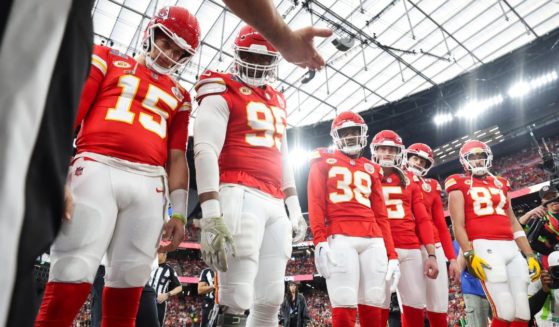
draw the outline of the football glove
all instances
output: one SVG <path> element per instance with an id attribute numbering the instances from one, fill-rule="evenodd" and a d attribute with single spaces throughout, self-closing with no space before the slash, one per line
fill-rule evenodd
<path id="1" fill-rule="evenodd" d="M 482 281 L 486 281 L 486 275 L 484 269 L 491 269 L 491 266 L 484 260 L 475 254 L 474 250 L 470 250 L 463 253 L 467 263 L 468 272 L 474 276 Z"/>
<path id="2" fill-rule="evenodd" d="M 291 221 L 292 227 L 293 238 L 292 242 L 295 244 L 304 241 L 307 231 L 308 226 L 302 214 L 298 214 L 298 215 L 289 217 Z"/>
<path id="3" fill-rule="evenodd" d="M 223 220 L 222 216 L 218 217 L 207 217 L 200 220 L 201 232 L 201 251 L 202 259 L 211 267 L 219 271 L 225 272 L 228 268 L 227 263 L 227 254 L 230 253 L 234 258 L 236 254 L 236 251 L 233 238 Z"/>
<path id="4" fill-rule="evenodd" d="M 329 265 L 337 266 L 337 263 L 331 250 L 327 242 L 319 242 L 315 248 L 315 265 L 318 271 L 324 278 L 328 278 L 330 275 Z"/>
<path id="5" fill-rule="evenodd" d="M 387 282 L 391 280 L 392 278 L 392 282 L 390 288 L 391 293 L 396 291 L 400 277 L 399 260 L 395 259 L 391 259 L 389 260 L 388 261 L 388 266 L 386 276 L 385 278 Z"/>
<path id="6" fill-rule="evenodd" d="M 527 254 L 527 259 L 531 280 L 533 282 L 535 281 L 539 278 L 541 274 L 541 268 L 535 254 L 529 254 L 528 256 Z"/>

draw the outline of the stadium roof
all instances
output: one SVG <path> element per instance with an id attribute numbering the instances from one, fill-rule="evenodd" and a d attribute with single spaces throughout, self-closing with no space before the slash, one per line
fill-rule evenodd
<path id="1" fill-rule="evenodd" d="M 278 9 L 290 26 L 297 28 L 309 25 L 328 26 L 335 30 L 335 36 L 317 42 L 318 49 L 328 62 L 328 67 L 314 76 L 309 82 L 302 84 L 301 79 L 307 74 L 304 70 L 285 62 L 281 62 L 277 89 L 284 90 L 288 103 L 288 125 L 302 126 L 332 119 L 337 111 L 352 110 L 358 112 L 377 107 L 442 83 L 503 55 L 528 43 L 559 26 L 559 1 L 525 0 L 468 1 L 422 0 L 275 0 Z M 97 43 L 105 42 L 130 54 L 137 53 L 146 23 L 156 10 L 166 5 L 181 5 L 195 13 L 201 23 L 203 42 L 197 54 L 181 74 L 181 83 L 191 91 L 197 75 L 207 68 L 226 70 L 231 62 L 232 42 L 241 25 L 240 20 L 226 9 L 221 1 L 213 0 L 154 1 L 150 0 L 96 0 L 93 11 L 94 27 Z M 346 52 L 338 51 L 331 42 L 335 38 L 355 39 L 354 45 Z"/>

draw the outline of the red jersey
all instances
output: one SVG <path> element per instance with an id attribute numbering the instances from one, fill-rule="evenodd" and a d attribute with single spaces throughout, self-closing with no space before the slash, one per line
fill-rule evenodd
<path id="1" fill-rule="evenodd" d="M 139 163 L 162 166 L 166 164 L 169 149 L 186 150 L 189 117 L 191 105 L 189 93 L 169 76 L 157 74 L 138 62 L 133 58 L 121 53 L 117 50 L 102 46 L 94 46 L 90 73 L 83 90 L 76 125 L 82 124 L 77 140 L 77 152 L 91 152 Z"/>
<path id="2" fill-rule="evenodd" d="M 389 258 L 397 258 L 387 218 L 386 208 L 384 204 L 381 186 L 382 170 L 380 166 L 363 157 L 352 159 L 338 150 L 317 149 L 311 157 L 311 164 L 308 182 L 309 219 L 315 245 L 326 240 L 328 235 L 339 234 L 360 237 L 383 237 Z"/>
<path id="3" fill-rule="evenodd" d="M 506 179 L 501 177 L 485 176 L 480 178 L 462 174 L 455 174 L 448 177 L 445 182 L 445 188 L 447 192 L 458 191 L 462 192 L 464 198 L 465 226 L 468 237 L 470 241 L 477 239 L 500 240 L 513 240 L 513 233 L 511 224 L 508 216 L 506 212 L 509 206 L 507 195 L 510 188 L 510 184 Z"/>
<path id="4" fill-rule="evenodd" d="M 455 255 L 451 237 L 450 234 L 448 225 L 446 223 L 441 195 L 442 189 L 439 182 L 433 179 L 428 178 L 420 180 L 419 184 L 422 191 L 425 207 L 432 220 L 433 228 L 433 234 L 435 243 L 441 242 L 446 257 L 448 260 L 455 259 Z"/>
<path id="5" fill-rule="evenodd" d="M 213 94 L 220 94 L 225 100 L 230 111 L 225 141 L 219 158 L 220 176 L 220 183 L 230 183 L 239 184 L 258 189 L 275 197 L 283 199 L 282 180 L 282 142 L 286 127 L 286 106 L 284 96 L 270 86 L 263 88 L 251 87 L 241 81 L 231 74 L 224 74 L 208 71 L 200 77 L 196 86 L 197 94 L 196 100 L 201 103 L 204 97 Z"/>
<path id="6" fill-rule="evenodd" d="M 384 176 L 382 180 L 382 188 L 393 238 L 396 248 L 409 249 L 416 249 L 420 247 L 420 244 L 434 244 L 432 223 L 424 205 L 418 177 L 409 172 L 403 172 L 405 180 L 401 182 L 401 175 L 396 169 L 390 174 Z M 415 232 L 417 227 L 418 233 Z"/>

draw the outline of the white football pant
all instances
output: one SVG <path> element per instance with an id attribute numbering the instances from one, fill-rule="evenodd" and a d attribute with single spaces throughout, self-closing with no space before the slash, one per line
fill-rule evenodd
<path id="1" fill-rule="evenodd" d="M 435 243 L 436 252 L 435 253 L 439 272 L 437 278 L 433 279 L 425 277 L 426 282 L 427 306 L 427 311 L 439 313 L 447 313 L 448 309 L 449 287 L 448 274 L 445 255 L 441 243 Z M 428 259 L 428 254 L 424 246 L 421 246 L 422 257 L 424 261 Z"/>
<path id="2" fill-rule="evenodd" d="M 499 319 L 507 321 L 512 321 L 516 319 L 528 321 L 530 318 L 530 313 L 528 297 L 527 293 L 530 280 L 527 262 L 520 252 L 514 240 L 489 240 L 479 239 L 473 241 L 473 247 L 476 254 L 490 265 L 492 269 L 484 269 L 487 279 L 482 285 L 494 312 Z"/>
<path id="3" fill-rule="evenodd" d="M 354 237 L 336 234 L 328 237 L 328 244 L 338 266 L 333 266 L 328 261 L 330 274 L 326 281 L 329 296 L 332 307 L 348 307 L 355 308 L 359 304 L 381 307 L 385 300 L 385 291 L 387 287 L 385 279 L 387 271 L 387 254 L 383 238 L 376 238 Z"/>
<path id="4" fill-rule="evenodd" d="M 51 263 L 49 281 L 75 283 L 92 283 L 102 258 L 105 253 L 107 260 L 105 280 L 108 287 L 120 288 L 143 287 L 148 280 L 156 254 L 167 208 L 165 181 L 163 177 L 150 177 L 115 168 L 99 162 L 78 158 L 70 168 L 70 184 L 74 206 L 71 220 L 63 222 L 62 228 L 51 249 Z"/>
<path id="5" fill-rule="evenodd" d="M 231 232 L 236 246 L 236 257 L 227 256 L 228 268 L 227 272 L 218 272 L 218 298 L 219 304 L 227 306 L 227 313 L 236 314 L 243 314 L 245 310 L 250 309 L 250 314 L 247 320 L 247 326 L 278 326 L 278 312 L 284 296 L 284 280 L 287 261 L 291 256 L 292 246 L 291 223 L 287 216 L 283 201 L 256 190 L 233 184 L 224 184 L 220 190 L 220 200 L 225 222 Z"/>
<path id="6" fill-rule="evenodd" d="M 401 301 L 400 305 L 421 309 L 425 308 L 426 304 L 426 278 L 423 273 L 424 263 L 420 249 L 407 249 L 395 248 L 398 255 L 401 276 L 397 288 Z M 389 281 L 385 291 L 386 297 L 382 307 L 386 309 L 389 308 L 391 296 L 389 286 L 393 281 Z"/>

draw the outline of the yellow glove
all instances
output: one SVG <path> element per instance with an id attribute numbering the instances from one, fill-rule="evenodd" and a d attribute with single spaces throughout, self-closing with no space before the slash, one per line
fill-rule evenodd
<path id="1" fill-rule="evenodd" d="M 464 257 L 466 258 L 468 271 L 471 274 L 482 281 L 486 281 L 486 275 L 483 269 L 491 269 L 491 266 L 484 260 L 475 254 L 474 250 L 464 252 Z"/>
<path id="2" fill-rule="evenodd" d="M 541 273 L 541 268 L 535 254 L 529 254 L 528 256 L 527 254 L 527 259 L 529 270 L 531 277 L 531 281 L 535 281 L 540 277 Z"/>

